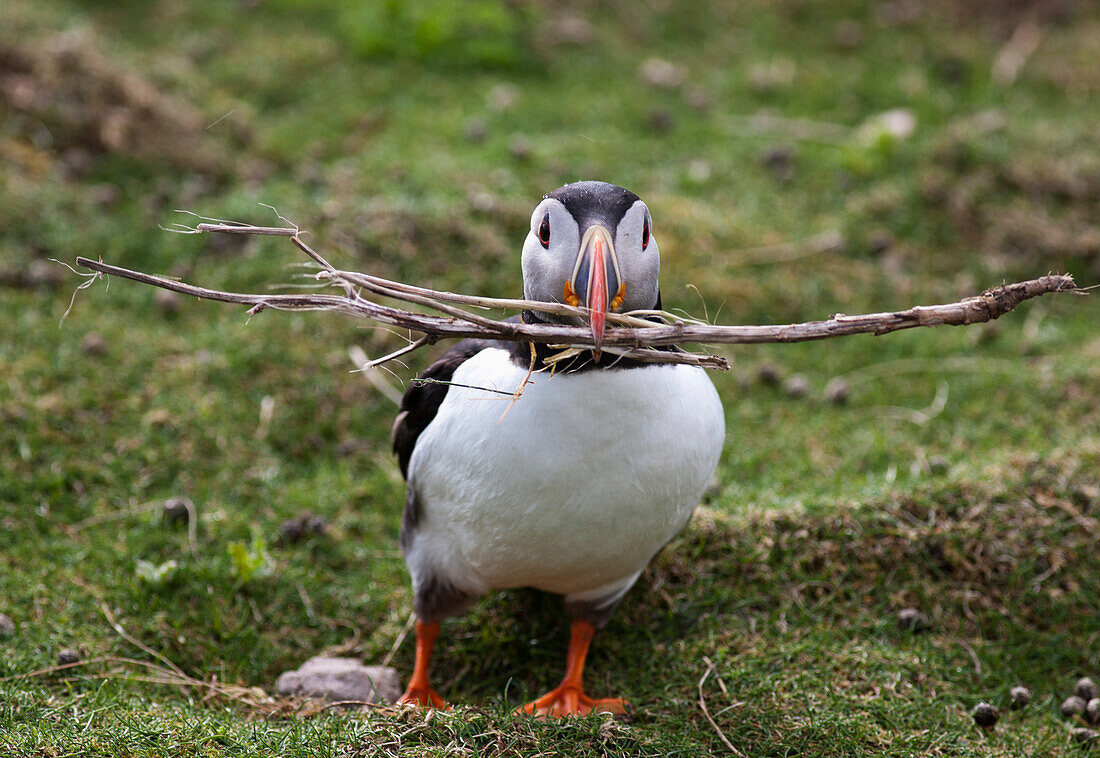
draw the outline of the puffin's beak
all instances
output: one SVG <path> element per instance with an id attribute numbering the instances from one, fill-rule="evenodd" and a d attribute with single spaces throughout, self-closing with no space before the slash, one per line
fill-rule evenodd
<path id="1" fill-rule="evenodd" d="M 621 305 L 626 285 L 622 282 L 611 233 L 603 226 L 595 223 L 587 229 L 581 242 L 580 250 L 571 279 L 565 284 L 565 301 L 571 305 L 584 304 L 589 311 L 589 319 L 595 347 L 592 355 L 598 362 L 608 309 L 614 311 Z"/>

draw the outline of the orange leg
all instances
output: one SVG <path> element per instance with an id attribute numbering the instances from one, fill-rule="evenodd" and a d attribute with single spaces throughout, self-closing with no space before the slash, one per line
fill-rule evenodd
<path id="1" fill-rule="evenodd" d="M 545 718 L 587 714 L 593 711 L 622 715 L 626 713 L 626 702 L 616 698 L 592 699 L 584 693 L 582 682 L 583 670 L 588 649 L 596 630 L 590 622 L 574 619 L 571 629 L 571 637 L 567 654 L 565 675 L 558 687 L 534 701 L 516 709 L 516 714 L 527 714 Z"/>
<path id="2" fill-rule="evenodd" d="M 416 625 L 416 648 L 414 670 L 406 690 L 397 703 L 401 705 L 406 704 L 444 709 L 448 706 L 445 702 L 431 687 L 429 680 L 429 668 L 432 649 L 440 630 L 439 621 L 424 623 L 418 621 Z"/>

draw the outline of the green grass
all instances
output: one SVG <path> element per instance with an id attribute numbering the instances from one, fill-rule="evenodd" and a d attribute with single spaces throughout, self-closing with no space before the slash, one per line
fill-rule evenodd
<path id="1" fill-rule="evenodd" d="M 237 291 L 296 281 L 298 256 L 284 240 L 238 242 L 164 232 L 176 209 L 269 224 L 268 203 L 313 233 L 312 243 L 340 265 L 456 290 L 511 297 L 519 290 L 518 250 L 537 197 L 566 181 L 599 177 L 631 187 L 649 202 L 662 252 L 664 303 L 728 323 L 777 323 L 955 299 L 1001 281 L 1066 271 L 1088 286 L 1100 275 L 1097 13 L 1082 2 L 1039 18 L 1042 42 L 1010 86 L 989 72 L 1021 17 L 984 3 L 934 3 L 911 18 L 899 2 L 655 3 L 646 6 L 477 2 L 463 15 L 438 2 L 94 3 L 13 0 L 0 9 L 0 438 L 0 608 L 18 627 L 0 641 L 0 751 L 17 756 L 290 755 L 703 755 L 725 751 L 720 734 L 748 756 L 1078 755 L 1057 707 L 1079 675 L 1094 674 L 1100 588 L 1095 540 L 1100 504 L 1100 312 L 1096 298 L 1042 298 L 994 324 L 792 345 L 723 348 L 734 369 L 714 378 L 725 403 L 729 433 L 716 484 L 690 528 L 658 557 L 594 646 L 587 680 L 594 694 L 626 696 L 636 708 L 628 724 L 596 717 L 546 724 L 510 717 L 510 709 L 558 681 L 568 623 L 556 599 L 529 592 L 498 593 L 445 625 L 435 662 L 437 685 L 457 708 L 446 714 L 348 714 L 288 703 L 259 705 L 147 681 L 144 669 L 107 660 L 42 674 L 63 647 L 93 658 L 155 659 L 111 628 L 105 608 L 132 637 L 199 679 L 272 689 L 277 674 L 328 648 L 378 663 L 391 650 L 411 607 L 397 536 L 404 487 L 387 442 L 394 405 L 351 369 L 349 345 L 377 356 L 400 345 L 399 336 L 329 314 L 244 313 L 187 298 L 167 305 L 148 287 L 116 280 L 82 291 L 59 329 L 78 279 L 45 259 L 87 256 Z M 864 141 L 855 132 L 877 112 L 905 106 L 918 122 L 912 138 Z M 1033 688 L 1034 702 L 982 733 L 967 714 L 980 699 L 1003 705 L 1018 682 Z M 843 235 L 839 249 L 769 262 L 766 247 L 826 233 Z M 308 509 L 329 519 L 330 534 L 278 545 L 279 523 Z M 244 581 L 230 552 L 265 540 L 274 571 Z M 186 528 L 161 518 L 159 502 L 188 496 L 200 515 L 193 554 Z M 810 394 L 798 399 L 757 379 L 762 364 L 808 378 Z M 638 73 L 649 56 L 673 61 L 682 81 L 662 89 Z M 923 635 L 898 630 L 894 614 L 912 605 L 933 619 Z M 587 43 L 560 42 L 562 13 L 587 23 Z M 844 406 L 825 401 L 824 385 L 842 376 L 852 389 Z M 416 354 L 397 379 L 406 380 L 431 357 Z M 157 582 L 140 565 L 178 564 Z M 413 651 L 407 642 L 393 661 L 407 673 Z M 258 433 L 264 400 L 274 407 L 267 433 Z"/>

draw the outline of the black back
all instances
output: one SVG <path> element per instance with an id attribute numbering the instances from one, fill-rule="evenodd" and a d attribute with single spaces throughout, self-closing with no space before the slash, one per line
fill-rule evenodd
<path id="1" fill-rule="evenodd" d="M 393 425 L 391 434 L 393 449 L 397 456 L 402 475 L 407 479 L 409 463 L 418 437 L 434 418 L 448 391 L 449 385 L 436 382 L 449 382 L 459 366 L 485 348 L 502 344 L 490 340 L 466 339 L 460 341 L 443 353 L 440 357 L 418 376 L 418 380 L 433 380 L 426 383 L 415 381 L 410 384 L 402 398 L 398 415 Z"/>

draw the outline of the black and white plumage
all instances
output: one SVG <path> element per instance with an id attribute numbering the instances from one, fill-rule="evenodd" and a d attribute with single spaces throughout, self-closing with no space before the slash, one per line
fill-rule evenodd
<path id="1" fill-rule="evenodd" d="M 409 485 L 400 538 L 413 581 L 418 627 L 417 669 L 404 699 L 426 705 L 443 705 L 427 683 L 427 663 L 440 618 L 460 612 L 487 590 L 526 586 L 562 595 L 575 618 L 566 679 L 557 690 L 528 707 L 528 712 L 561 715 L 603 706 L 613 711 L 620 701 L 591 701 L 580 689 L 580 674 L 591 633 L 604 623 L 654 555 L 684 527 L 714 472 L 724 437 L 724 417 L 719 397 L 703 369 L 681 365 L 640 364 L 588 351 L 554 372 L 538 370 L 549 349 L 540 346 L 535 373 L 514 405 L 510 396 L 525 379 L 531 363 L 531 345 L 467 339 L 451 348 L 421 376 L 436 382 L 412 385 L 406 393 L 394 429 L 394 448 Z M 578 182 L 548 193 L 534 210 L 522 257 L 525 298 L 586 305 L 596 344 L 601 340 L 606 312 L 659 308 L 659 257 L 648 208 L 634 193 L 604 182 Z M 523 319 L 549 318 L 527 311 Z"/>

